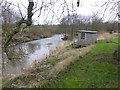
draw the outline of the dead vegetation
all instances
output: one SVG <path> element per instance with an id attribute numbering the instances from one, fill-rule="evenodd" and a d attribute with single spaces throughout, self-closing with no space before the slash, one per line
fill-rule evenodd
<path id="1" fill-rule="evenodd" d="M 79 58 L 77 57 L 82 56 L 89 52 L 90 50 L 94 45 L 90 45 L 90 46 L 76 49 L 72 49 L 66 52 L 65 52 L 61 55 L 59 56 L 63 59 L 61 61 L 54 66 L 50 72 L 51 73 L 48 75 L 53 76 L 57 75 L 57 73 L 58 73 L 66 68 L 72 63 L 75 61 L 73 60 L 77 60 L 74 58 Z"/>
<path id="2" fill-rule="evenodd" d="M 94 45 L 89 45 L 91 46 L 75 49 L 67 49 L 64 47 L 70 44 L 70 42 L 66 42 L 62 45 L 48 57 L 44 60 L 40 62 L 35 62 L 31 68 L 25 70 L 24 68 L 23 73 L 20 74 L 16 76 L 9 79 L 8 81 L 4 80 L 5 82 L 5 87 L 7 84 L 7 87 L 37 87 L 39 87 L 37 86 L 42 87 L 43 84 L 47 81 L 47 82 L 51 82 L 53 79 L 57 77 L 58 73 L 65 69 L 72 63 L 77 59 L 74 58 L 79 58 L 77 57 L 82 56 L 89 52 L 90 50 Z M 12 86 L 11 85 L 9 82 L 13 83 L 12 84 Z M 36 82 L 37 81 L 39 82 Z"/>
<path id="3" fill-rule="evenodd" d="M 107 42 L 111 42 L 112 39 L 114 35 L 106 32 L 98 34 L 98 39 L 96 40 L 105 40 Z"/>

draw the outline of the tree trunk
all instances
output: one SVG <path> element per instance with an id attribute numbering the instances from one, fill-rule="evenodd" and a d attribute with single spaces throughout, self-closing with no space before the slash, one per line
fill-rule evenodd
<path id="1" fill-rule="evenodd" d="M 9 34 L 8 38 L 5 42 L 3 49 L 4 52 L 6 52 L 9 45 L 14 35 L 20 32 L 21 26 L 24 22 L 26 25 L 25 27 L 32 25 L 32 19 L 33 13 L 32 12 L 34 4 L 35 3 L 31 0 L 27 0 L 29 1 L 28 9 L 26 10 L 28 11 L 27 16 L 27 20 L 23 20 L 25 19 L 23 18 L 19 21 L 16 23 L 16 26 L 12 33 Z"/>

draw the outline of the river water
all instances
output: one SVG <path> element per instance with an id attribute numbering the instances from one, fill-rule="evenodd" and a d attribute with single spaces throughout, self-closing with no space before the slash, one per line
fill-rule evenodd
<path id="1" fill-rule="evenodd" d="M 25 68 L 31 67 L 33 62 L 36 61 L 40 61 L 44 59 L 44 58 L 50 54 L 50 52 L 51 52 L 61 45 L 64 41 L 60 38 L 63 38 L 63 35 L 62 34 L 58 35 L 55 35 L 49 38 L 46 38 L 42 39 L 29 42 L 20 44 L 21 45 L 18 45 L 9 49 L 9 55 L 13 58 L 15 59 L 9 60 L 5 57 L 3 56 L 4 61 L 3 68 L 3 75 L 6 76 L 6 75 L 9 76 L 18 74 Z"/>

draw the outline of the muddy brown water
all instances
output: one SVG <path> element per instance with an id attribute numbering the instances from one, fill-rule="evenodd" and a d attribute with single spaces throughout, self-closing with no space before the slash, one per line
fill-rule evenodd
<path id="1" fill-rule="evenodd" d="M 42 39 L 29 42 L 20 44 L 21 45 L 18 45 L 9 49 L 9 56 L 13 58 L 12 60 L 8 60 L 6 56 L 5 55 L 4 53 L 3 58 L 3 75 L 4 77 L 9 76 L 13 76 L 18 74 L 22 72 L 22 70 L 28 68 L 32 66 L 33 62 L 38 61 L 39 61 L 43 60 L 46 56 L 50 55 L 50 53 L 58 47 L 64 42 L 61 38 L 63 38 L 63 35 L 61 34 L 59 35 L 54 35 L 53 37 L 47 38 Z"/>

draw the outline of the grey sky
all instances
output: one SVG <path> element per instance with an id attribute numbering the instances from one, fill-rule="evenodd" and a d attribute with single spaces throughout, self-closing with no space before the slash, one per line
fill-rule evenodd
<path id="1" fill-rule="evenodd" d="M 104 18 L 105 21 L 112 20 L 114 20 L 115 18 L 116 13 L 117 15 L 117 6 L 113 8 L 113 12 L 111 9 L 112 13 L 110 13 L 110 9 L 107 9 L 105 12 L 105 7 L 107 6 L 101 7 L 99 6 L 103 5 L 105 2 L 112 1 L 112 0 L 80 0 L 80 7 L 77 7 L 77 0 L 66 0 L 67 3 L 70 10 L 72 11 L 72 3 L 73 1 L 73 4 L 74 8 L 73 8 L 75 11 L 73 13 L 76 13 L 87 16 L 88 15 L 92 15 L 93 13 L 97 13 L 100 17 Z M 57 2 L 53 8 L 52 6 L 52 9 L 53 11 L 50 11 L 49 15 L 48 13 L 49 9 L 47 12 L 47 9 L 45 13 L 44 10 L 41 12 L 40 18 L 39 16 L 38 18 L 39 12 L 35 13 L 33 17 L 34 23 L 38 24 L 39 22 L 39 24 L 46 23 L 52 21 L 54 23 L 59 23 L 58 20 L 59 17 L 59 21 L 64 15 L 68 15 L 66 14 L 68 13 L 66 9 L 64 9 L 64 13 L 63 14 L 62 12 L 63 8 L 64 7 L 60 7 L 59 9 L 59 6 L 65 1 L 63 0 L 57 0 L 59 1 L 55 0 L 33 0 L 34 2 L 38 2 L 36 1 L 40 2 L 38 4 L 38 8 L 40 7 L 41 3 L 41 1 L 47 2 L 51 1 L 55 2 L 53 1 L 57 1 Z M 23 15 L 25 15 L 27 11 L 26 11 L 25 7 L 29 6 L 28 5 L 28 0 L 7 0 L 10 2 L 15 4 L 19 3 L 20 4 L 21 10 L 23 13 Z M 113 6 L 110 2 L 107 7 L 110 8 Z M 120 0 L 113 0 L 113 3 L 114 1 L 116 2 Z M 53 17 L 53 12 L 54 11 L 54 15 Z M 71 15 L 72 12 L 70 12 Z M 62 13 L 62 17 L 61 14 L 61 12 Z M 117 20 L 117 18 L 115 19 Z"/>

